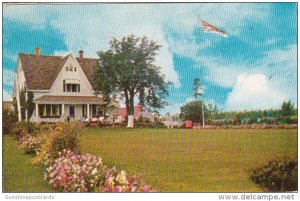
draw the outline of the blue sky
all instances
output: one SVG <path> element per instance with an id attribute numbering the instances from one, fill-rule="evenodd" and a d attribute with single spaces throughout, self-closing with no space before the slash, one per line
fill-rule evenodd
<path id="1" fill-rule="evenodd" d="M 189 101 L 193 100 L 192 78 L 198 77 L 204 88 L 205 101 L 217 105 L 220 110 L 233 110 L 277 108 L 287 99 L 297 104 L 297 5 L 293 3 L 196 3 L 191 4 L 90 4 L 58 5 L 16 5 L 4 6 L 3 15 L 3 100 L 10 100 L 14 73 L 19 53 L 33 53 L 36 46 L 41 47 L 41 54 L 52 55 L 64 55 L 68 52 L 73 52 L 76 56 L 79 49 L 83 49 L 85 56 L 96 57 L 96 51 L 108 49 L 108 42 L 113 37 L 119 38 L 133 33 L 138 36 L 146 35 L 151 39 L 158 42 L 162 47 L 157 58 L 157 63 L 162 66 L 162 71 L 166 76 L 167 80 L 174 83 L 169 90 L 169 105 L 161 113 L 175 113 L 180 111 L 180 106 Z M 215 34 L 205 33 L 197 22 L 197 16 L 227 32 L 228 38 Z"/>

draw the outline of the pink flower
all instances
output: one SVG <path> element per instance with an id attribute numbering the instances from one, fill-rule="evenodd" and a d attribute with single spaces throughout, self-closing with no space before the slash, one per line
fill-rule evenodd
<path id="1" fill-rule="evenodd" d="M 113 190 L 113 192 L 119 192 L 119 187 L 117 186 L 115 186 Z"/>
<path id="2" fill-rule="evenodd" d="M 141 192 L 147 192 L 148 190 L 148 186 L 146 185 L 144 186 L 143 186 L 141 190 L 143 191 Z"/>

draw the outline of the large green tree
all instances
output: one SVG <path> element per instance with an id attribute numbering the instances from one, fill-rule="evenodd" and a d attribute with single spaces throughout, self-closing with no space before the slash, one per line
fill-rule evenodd
<path id="1" fill-rule="evenodd" d="M 292 116 L 297 114 L 296 113 L 294 107 L 290 100 L 288 102 L 284 102 L 282 105 L 280 111 L 279 109 L 280 118 L 284 123 L 288 123 L 288 124 L 292 123 Z"/>
<path id="2" fill-rule="evenodd" d="M 137 97 L 139 101 L 139 104 L 147 106 L 151 108 L 163 108 L 167 103 L 165 99 L 168 94 L 167 88 L 169 83 L 166 82 L 164 76 L 161 72 L 161 67 L 155 63 L 155 57 L 158 53 L 158 51 L 161 46 L 144 36 L 142 38 L 132 35 L 124 37 L 120 40 L 113 38 L 110 42 L 110 50 L 98 52 L 99 59 L 93 79 L 96 87 L 103 95 L 106 102 L 109 102 L 111 98 L 117 94 L 124 98 L 125 98 L 127 113 L 132 116 L 134 113 L 134 98 Z"/>
<path id="3" fill-rule="evenodd" d="M 183 120 L 190 120 L 194 122 L 203 122 L 203 117 L 205 118 L 202 114 L 208 115 L 208 112 L 202 112 L 203 108 L 205 110 L 207 110 L 206 106 L 200 101 L 192 101 L 187 103 L 181 107 L 181 111 L 180 115 Z"/>

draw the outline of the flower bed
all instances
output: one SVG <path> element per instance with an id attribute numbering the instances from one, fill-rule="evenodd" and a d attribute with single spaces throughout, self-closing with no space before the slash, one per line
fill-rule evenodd
<path id="1" fill-rule="evenodd" d="M 76 155 L 69 150 L 63 152 L 58 159 L 55 159 L 49 167 L 45 170 L 44 178 L 53 188 L 63 192 L 92 192 L 99 187 L 104 177 L 102 163 L 101 159 L 94 156 L 88 154 L 84 155 Z"/>
<path id="2" fill-rule="evenodd" d="M 156 191 L 151 186 L 147 185 L 140 174 L 137 174 L 129 178 L 124 170 L 119 173 L 115 167 L 109 168 L 103 164 L 101 159 L 89 154 L 81 155 L 77 155 L 69 150 L 68 151 L 64 150 L 64 152 L 60 153 L 60 157 L 54 160 L 50 166 L 45 170 L 44 178 L 53 188 L 63 192 L 152 192 Z"/>

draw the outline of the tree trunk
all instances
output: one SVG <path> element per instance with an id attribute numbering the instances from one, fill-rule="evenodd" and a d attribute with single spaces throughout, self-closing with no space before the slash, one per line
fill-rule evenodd
<path id="1" fill-rule="evenodd" d="M 133 128 L 134 126 L 134 92 L 135 91 L 131 90 L 129 96 L 129 106 L 128 125 L 127 127 L 129 128 Z"/>
<path id="2" fill-rule="evenodd" d="M 125 99 L 126 109 L 127 119 L 129 114 L 130 113 L 129 100 L 128 92 L 129 91 L 125 90 Z"/>

